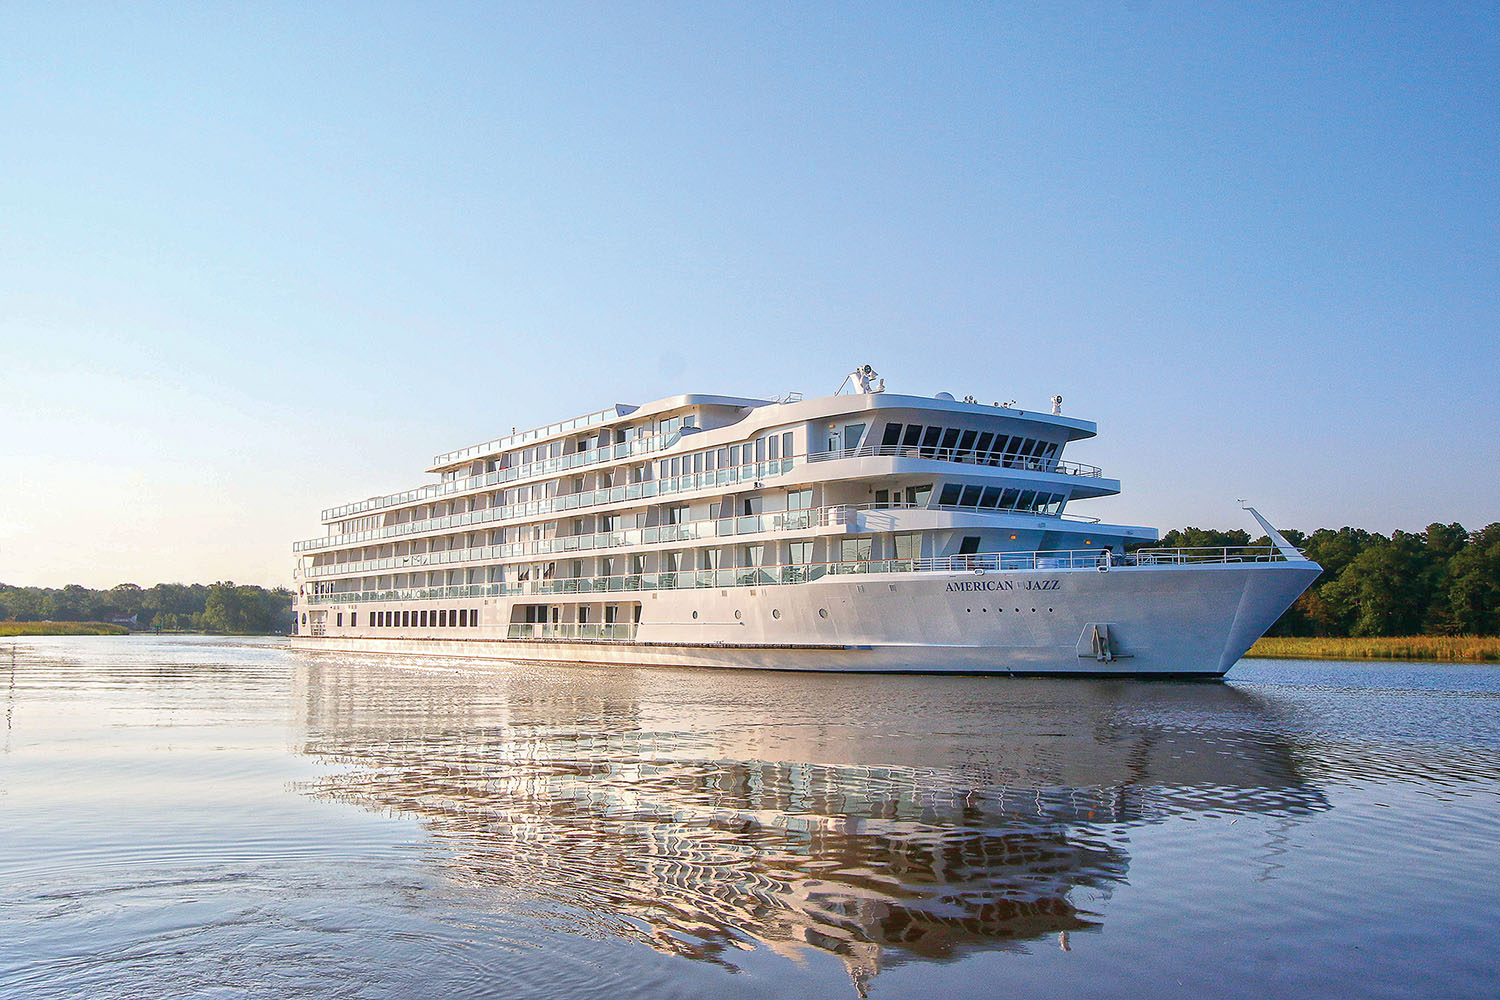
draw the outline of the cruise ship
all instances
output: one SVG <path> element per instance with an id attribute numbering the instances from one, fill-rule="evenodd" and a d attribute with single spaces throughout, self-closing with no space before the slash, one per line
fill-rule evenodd
<path id="1" fill-rule="evenodd" d="M 855 370 L 831 397 L 762 399 L 696 394 L 612 407 L 435 456 L 427 485 L 322 511 L 325 535 L 295 543 L 297 649 L 538 661 L 806 670 L 1218 677 L 1227 672 L 1321 572 L 1251 507 L 1270 544 L 1249 549 L 1163 549 L 1153 528 L 1109 523 L 1067 511 L 1074 501 L 1116 495 L 1121 484 L 1096 467 L 1064 459 L 1068 444 L 1096 436 L 1095 423 L 1062 414 L 1060 396 L 1043 412 L 976 400 L 896 394 L 866 365 Z"/>

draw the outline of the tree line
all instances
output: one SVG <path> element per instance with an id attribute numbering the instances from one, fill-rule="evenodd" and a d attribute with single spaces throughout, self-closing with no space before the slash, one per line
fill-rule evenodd
<path id="1" fill-rule="evenodd" d="M 291 631 L 293 619 L 291 590 L 221 582 L 209 585 L 171 583 L 145 588 L 127 582 L 106 590 L 94 590 L 73 584 L 59 589 L 0 585 L 0 620 L 27 621 L 92 621 L 125 623 L 137 630 L 184 631 L 236 634 L 283 634 Z"/>
<path id="2" fill-rule="evenodd" d="M 1304 532 L 1285 529 L 1281 534 L 1324 568 L 1320 576 L 1271 629 L 1270 636 L 1357 637 L 1428 635 L 1500 635 L 1500 525 L 1498 521 L 1472 533 L 1457 523 L 1432 523 L 1423 532 L 1396 531 L 1390 536 L 1349 527 Z M 1220 531 L 1191 527 L 1170 531 L 1151 547 L 1176 547 L 1270 545 L 1268 537 L 1253 538 L 1245 531 Z"/>

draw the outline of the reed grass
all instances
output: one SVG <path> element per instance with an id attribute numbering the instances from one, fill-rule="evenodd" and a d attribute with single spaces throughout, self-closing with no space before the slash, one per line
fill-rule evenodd
<path id="1" fill-rule="evenodd" d="M 1399 660 L 1467 662 L 1500 662 L 1500 637 L 1470 636 L 1411 636 L 1405 637 L 1337 638 L 1268 637 L 1258 640 L 1246 655 L 1250 657 L 1342 660 Z"/>
<path id="2" fill-rule="evenodd" d="M 0 637 L 31 636 L 108 635 L 120 635 L 129 634 L 129 629 L 119 625 L 97 622 L 26 622 L 0 621 Z"/>

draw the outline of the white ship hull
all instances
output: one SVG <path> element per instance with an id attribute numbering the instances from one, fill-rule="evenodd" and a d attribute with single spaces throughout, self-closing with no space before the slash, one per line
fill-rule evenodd
<path id="1" fill-rule="evenodd" d="M 609 598 L 640 601 L 641 619 L 632 639 L 514 638 L 512 607 L 526 598 L 487 598 L 462 602 L 480 605 L 479 626 L 462 630 L 460 638 L 450 629 L 363 630 L 363 634 L 297 635 L 293 648 L 342 653 L 456 657 L 494 660 L 831 671 L 1218 677 L 1229 670 L 1320 573 L 1317 565 L 1308 561 L 1241 562 L 988 572 L 869 573 L 835 577 L 794 585 L 611 593 Z M 411 603 L 410 611 L 454 602 Z"/>

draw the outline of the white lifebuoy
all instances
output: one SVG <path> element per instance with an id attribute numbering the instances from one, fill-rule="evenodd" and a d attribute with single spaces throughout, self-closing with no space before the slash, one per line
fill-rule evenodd
<path id="1" fill-rule="evenodd" d="M 1109 565 L 1105 564 L 1100 564 L 1097 566 L 1097 570 L 1102 573 L 1107 573 L 1110 569 Z"/>

